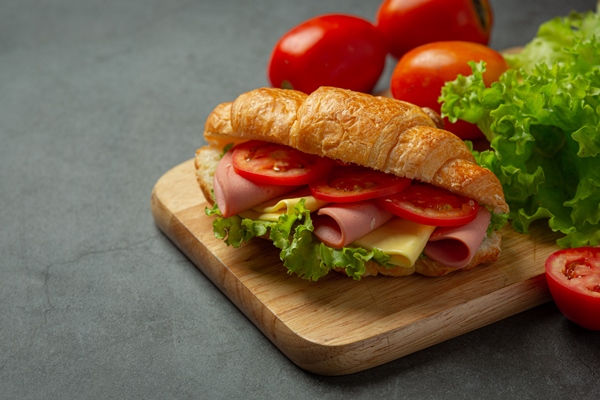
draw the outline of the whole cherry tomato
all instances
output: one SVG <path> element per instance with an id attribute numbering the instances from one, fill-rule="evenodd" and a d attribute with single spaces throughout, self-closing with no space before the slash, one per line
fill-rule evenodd
<path id="1" fill-rule="evenodd" d="M 376 24 L 384 36 L 391 54 L 398 59 L 405 53 L 413 48 L 431 42 L 452 40 L 469 41 L 488 45 L 493 22 L 493 13 L 488 0 L 385 0 L 380 6 L 376 18 Z"/>
<path id="2" fill-rule="evenodd" d="M 594 330 L 600 330 L 600 247 L 581 247 L 577 248 L 559 250 L 548 257 L 545 263 L 545 269 L 548 286 L 556 305 L 566 318 L 587 329 Z"/>
<path id="3" fill-rule="evenodd" d="M 391 93 L 394 98 L 412 103 L 422 107 L 428 107 L 439 113 L 441 105 L 438 100 L 445 82 L 454 80 L 459 74 L 465 76 L 472 74 L 468 61 L 486 61 L 486 70 L 483 75 L 484 83 L 489 86 L 498 79 L 500 75 L 508 69 L 508 65 L 502 55 L 489 47 L 477 43 L 461 41 L 440 41 L 426 44 L 415 48 L 406 53 L 398 62 L 392 74 L 391 81 Z M 445 128 L 463 139 L 475 139 L 483 136 L 477 126 L 460 120 L 453 124 L 444 119 Z"/>
<path id="4" fill-rule="evenodd" d="M 292 88 L 309 94 L 321 86 L 333 86 L 367 93 L 371 92 L 378 81 L 384 69 L 387 53 L 386 45 L 382 35 L 372 23 L 364 19 L 348 15 L 331 14 L 317 17 L 304 22 L 284 34 L 274 47 L 268 66 L 268 76 L 273 87 Z"/>

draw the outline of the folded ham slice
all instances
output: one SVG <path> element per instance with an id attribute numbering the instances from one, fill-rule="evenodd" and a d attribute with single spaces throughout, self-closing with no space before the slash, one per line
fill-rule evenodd
<path id="1" fill-rule="evenodd" d="M 322 242 L 331 247 L 336 248 L 344 247 L 351 243 L 357 239 L 364 236 L 390 220 L 394 215 L 379 208 L 372 201 L 363 201 L 365 202 L 345 203 L 339 203 L 323 207 L 313 217 L 314 233 Z"/>
<path id="2" fill-rule="evenodd" d="M 220 161 L 214 175 L 213 188 L 216 202 L 222 215 L 226 218 L 247 210 L 271 199 L 282 195 L 298 188 L 297 186 L 289 186 L 256 184 L 242 177 L 235 172 L 232 163 L 232 152 L 227 152 Z"/>
<path id="3" fill-rule="evenodd" d="M 434 231 L 425 247 L 424 252 L 426 256 L 443 265 L 453 268 L 462 268 L 468 265 L 477 251 L 486 234 L 487 229 L 490 223 L 491 215 L 489 211 L 483 207 L 481 207 L 475 220 L 468 224 L 456 227 L 439 227 Z"/>

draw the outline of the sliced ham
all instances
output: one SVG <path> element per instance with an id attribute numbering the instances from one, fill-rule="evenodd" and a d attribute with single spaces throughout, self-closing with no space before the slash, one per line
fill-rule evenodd
<path id="1" fill-rule="evenodd" d="M 221 213 L 225 217 L 229 217 L 256 206 L 265 202 L 271 199 L 282 195 L 298 188 L 297 186 L 288 186 L 274 185 L 256 184 L 238 175 L 235 171 L 232 164 L 232 156 L 231 152 L 227 152 L 220 161 L 215 172 L 213 184 L 215 199 Z"/>
<path id="2" fill-rule="evenodd" d="M 489 211 L 481 207 L 475 220 L 468 224 L 456 227 L 438 227 L 431 236 L 424 250 L 425 255 L 441 264 L 454 268 L 462 268 L 468 265 L 472 259 L 484 238 L 491 219 L 491 215 Z"/>
<path id="3" fill-rule="evenodd" d="M 336 248 L 340 248 L 346 246 L 359 238 L 376 229 L 391 219 L 394 215 L 377 207 L 372 201 L 364 201 L 366 202 L 346 203 L 339 203 L 321 208 L 313 217 L 314 233 L 322 242 L 331 247 Z"/>

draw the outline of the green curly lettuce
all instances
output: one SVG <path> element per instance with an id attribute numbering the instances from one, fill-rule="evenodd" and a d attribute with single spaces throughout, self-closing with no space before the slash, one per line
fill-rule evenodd
<path id="1" fill-rule="evenodd" d="M 574 40 L 585 40 L 594 37 L 600 38 L 600 14 L 592 12 L 582 13 L 572 12 L 568 17 L 557 17 L 541 25 L 534 39 L 526 45 L 522 52 L 515 54 L 508 54 L 504 57 L 512 68 L 523 68 L 528 71 L 532 70 L 536 64 L 543 63 L 550 65 L 558 62 L 563 63 L 570 63 L 573 55 L 573 44 Z M 578 53 L 579 57 L 585 59 L 590 54 Z M 584 66 L 583 62 L 579 67 Z"/>
<path id="2" fill-rule="evenodd" d="M 227 218 L 222 217 L 216 204 L 211 208 L 206 208 L 206 215 L 217 217 L 213 220 L 213 230 L 216 237 L 222 240 L 228 245 L 236 248 L 255 237 L 260 237 L 268 234 L 273 243 L 280 251 L 280 258 L 290 274 L 294 273 L 302 278 L 315 281 L 329 273 L 333 269 L 343 269 L 348 276 L 359 281 L 366 271 L 366 262 L 372 260 L 376 261 L 387 268 L 391 268 L 395 266 L 388 263 L 390 257 L 377 248 L 370 251 L 362 248 L 350 247 L 335 249 L 327 246 L 318 240 L 313 233 L 313 226 L 309 211 L 305 206 L 305 201 L 301 200 L 288 214 L 282 214 L 277 221 L 253 220 L 235 215 Z"/>
<path id="3" fill-rule="evenodd" d="M 575 247 L 600 244 L 600 17 L 598 13 L 588 12 L 551 20 L 541 26 L 537 36 L 520 54 L 506 56 L 511 68 L 487 89 L 483 82 L 484 62 L 470 64 L 473 74 L 469 76 L 460 76 L 443 87 L 440 98 L 442 115 L 454 122 L 459 119 L 477 124 L 490 142 L 490 150 L 479 152 L 473 151 L 478 163 L 494 172 L 502 183 L 506 198 L 511 210 L 509 215 L 513 229 L 527 234 L 530 224 L 535 220 L 546 219 L 551 230 L 565 234 L 556 242 L 562 247 Z"/>

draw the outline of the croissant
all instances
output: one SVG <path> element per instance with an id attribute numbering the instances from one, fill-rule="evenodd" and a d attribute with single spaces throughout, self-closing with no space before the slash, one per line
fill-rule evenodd
<path id="1" fill-rule="evenodd" d="M 363 166 L 388 173 L 428 183 L 475 200 L 495 213 L 507 213 L 508 209 L 500 182 L 492 172 L 478 165 L 466 144 L 455 135 L 442 129 L 443 124 L 439 115 L 431 110 L 391 98 L 375 96 L 332 87 L 322 87 L 308 95 L 299 91 L 270 88 L 259 88 L 240 95 L 232 102 L 219 104 L 208 117 L 205 124 L 204 136 L 209 145 L 201 147 L 196 153 L 196 174 L 199 185 L 208 201 L 211 202 L 212 179 L 225 144 L 255 139 L 286 145 L 305 152 Z M 416 261 L 413 268 L 386 268 L 373 261 L 366 262 L 367 275 L 403 276 L 416 272 L 431 276 L 441 276 L 456 270 L 424 257 Z M 499 232 L 492 232 L 484 239 L 469 265 L 460 269 L 468 270 L 479 264 L 495 261 L 499 256 L 501 238 Z"/>

